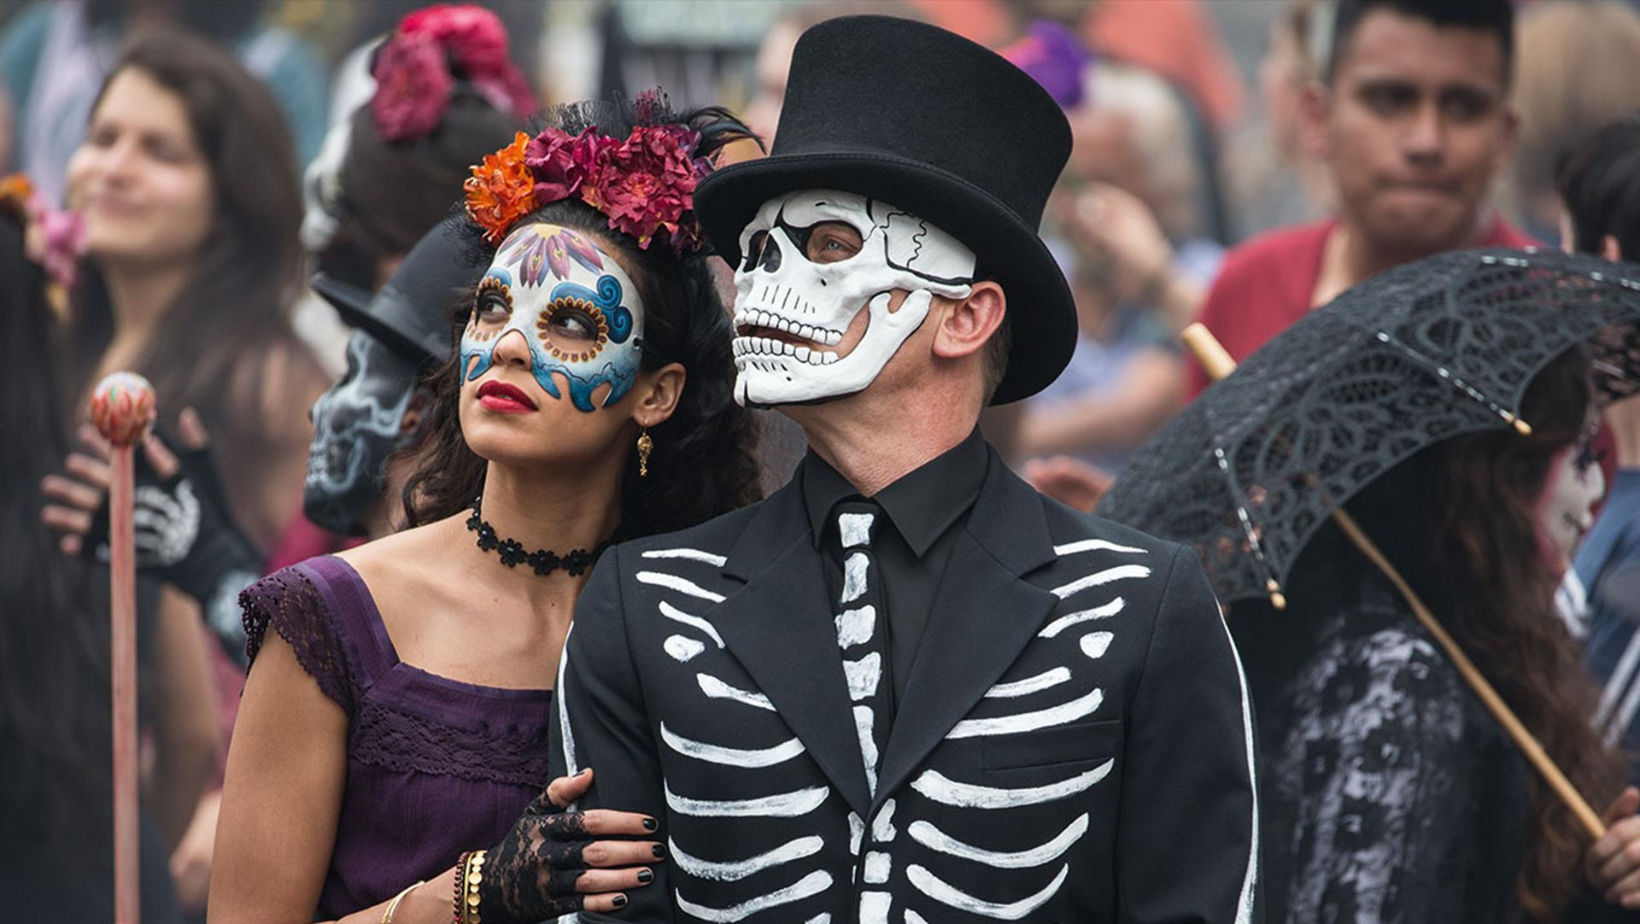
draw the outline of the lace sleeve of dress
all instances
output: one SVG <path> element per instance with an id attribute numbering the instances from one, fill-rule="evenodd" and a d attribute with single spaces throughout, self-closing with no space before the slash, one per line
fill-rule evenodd
<path id="1" fill-rule="evenodd" d="M 1295 683 L 1294 723 L 1283 750 L 1283 761 L 1275 784 L 1296 806 L 1287 892 L 1288 920 L 1412 921 L 1424 919 L 1419 910 L 1445 905 L 1453 896 L 1441 894 L 1462 884 L 1440 874 L 1449 840 L 1464 828 L 1450 813 L 1462 810 L 1467 773 L 1463 758 L 1464 716 L 1462 691 L 1450 668 L 1427 639 L 1404 628 L 1382 628 L 1369 634 L 1337 639 L 1325 646 Z"/>
<path id="2" fill-rule="evenodd" d="M 322 692 L 352 714 L 357 686 L 352 666 L 338 632 L 335 619 L 319 589 L 297 567 L 288 567 L 266 577 L 245 589 L 239 596 L 247 638 L 246 653 L 248 663 L 253 666 L 270 627 L 291 646 L 300 665 L 318 684 Z"/>

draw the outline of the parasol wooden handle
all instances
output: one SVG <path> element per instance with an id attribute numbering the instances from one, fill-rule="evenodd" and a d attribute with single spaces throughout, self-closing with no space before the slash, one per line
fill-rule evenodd
<path id="1" fill-rule="evenodd" d="M 140 921 L 138 768 L 137 737 L 135 559 L 133 511 L 133 444 L 142 439 L 155 415 L 155 397 L 151 385 L 139 375 L 120 372 L 105 377 L 93 390 L 89 415 L 100 433 L 111 442 L 110 520 L 112 745 L 115 923 L 136 924 Z"/>
<path id="2" fill-rule="evenodd" d="M 1592 837 L 1597 840 L 1607 831 L 1600 817 L 1440 623 L 1394 566 L 1347 512 L 1341 508 L 1332 512 L 1331 517 L 1359 551 L 1381 571 L 1408 603 L 1419 622 L 1437 642 L 1465 681 L 1531 764 Z M 1235 369 L 1236 363 L 1203 324 L 1194 323 L 1181 332 L 1181 337 L 1213 380 L 1223 379 Z"/>

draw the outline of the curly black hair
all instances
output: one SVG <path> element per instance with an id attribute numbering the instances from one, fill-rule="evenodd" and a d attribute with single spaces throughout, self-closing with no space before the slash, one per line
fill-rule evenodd
<path id="1" fill-rule="evenodd" d="M 658 239 L 644 249 L 632 238 L 611 228 L 607 216 L 574 198 L 539 207 L 519 223 L 546 221 L 581 231 L 617 249 L 631 268 L 645 308 L 641 369 L 649 372 L 676 361 L 687 369 L 687 382 L 673 416 L 649 430 L 654 444 L 648 477 L 639 478 L 636 454 L 629 451 L 624 466 L 620 536 L 630 538 L 687 528 L 761 498 L 756 447 L 758 427 L 750 412 L 733 402 L 732 326 L 714 283 L 707 249 L 680 256 Z M 452 355 L 423 381 L 433 396 L 427 433 L 401 495 L 408 527 L 462 513 L 482 491 L 486 463 L 469 449 L 460 430 L 458 403 L 460 388 L 459 342 L 471 308 L 471 293 L 463 293 L 451 308 Z M 575 134 L 590 126 L 609 136 L 626 137 L 635 125 L 683 123 L 702 135 L 696 157 L 711 158 L 726 144 L 755 136 L 726 110 L 715 106 L 674 117 L 660 96 L 643 93 L 637 100 L 589 101 L 557 107 L 538 117 L 532 128 L 551 126 Z M 496 247 L 485 243 L 482 230 L 470 222 L 453 222 L 466 245 L 492 258 Z"/>

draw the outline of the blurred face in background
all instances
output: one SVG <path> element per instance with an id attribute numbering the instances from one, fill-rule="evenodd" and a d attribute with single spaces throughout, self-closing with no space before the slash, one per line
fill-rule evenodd
<path id="1" fill-rule="evenodd" d="M 189 261 L 199 252 L 211 228 L 215 205 L 211 171 L 196 141 L 184 101 L 139 68 L 130 67 L 113 77 L 93 113 L 86 138 L 71 158 L 68 168 L 68 205 L 84 214 L 87 253 L 106 266 L 122 264 L 169 264 Z"/>
<path id="2" fill-rule="evenodd" d="M 1507 90 L 1503 50 L 1496 36 L 1481 30 L 1443 27 L 1387 9 L 1378 9 L 1364 15 L 1339 56 L 1330 90 L 1314 86 L 1306 95 L 1306 115 L 1338 187 L 1344 220 L 1373 247 L 1404 260 L 1466 245 L 1476 234 L 1493 179 L 1507 161 L 1516 133 L 1516 120 L 1506 101 Z"/>
<path id="3" fill-rule="evenodd" d="M 755 68 L 756 88 L 745 112 L 745 123 L 768 144 L 772 145 L 778 123 L 795 46 L 801 31 L 796 25 L 779 21 L 767 32 L 758 52 Z"/>

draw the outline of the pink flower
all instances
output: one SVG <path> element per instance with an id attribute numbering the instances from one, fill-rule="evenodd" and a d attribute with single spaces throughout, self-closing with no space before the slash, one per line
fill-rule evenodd
<path id="1" fill-rule="evenodd" d="M 389 39 L 378 52 L 374 69 L 377 86 L 370 104 L 377 131 L 387 141 L 413 140 L 425 136 L 438 125 L 447 107 L 453 82 L 447 70 L 443 50 L 432 38 L 421 34 L 399 34 Z"/>
<path id="2" fill-rule="evenodd" d="M 644 250 L 658 231 L 664 229 L 669 237 L 678 230 L 679 219 L 690 209 L 697 179 L 689 153 L 679 144 L 677 132 L 669 127 L 640 126 L 619 146 L 610 150 L 583 184 L 582 195 L 584 201 L 608 215 L 610 227 L 632 236 Z"/>
<path id="3" fill-rule="evenodd" d="M 508 66 L 508 35 L 500 20 L 492 11 L 476 6 L 461 4 L 439 4 L 407 14 L 400 23 L 400 35 L 423 35 L 448 51 L 455 62 L 472 77 L 494 74 L 503 66 Z"/>
<path id="4" fill-rule="evenodd" d="M 556 128 L 547 128 L 531 140 L 525 150 L 525 163 L 536 180 L 536 197 L 542 204 L 567 198 L 579 192 L 586 179 L 606 156 L 607 151 L 617 145 L 614 139 L 599 134 L 591 127 L 574 137 Z"/>

